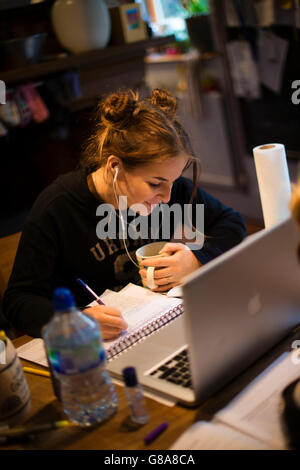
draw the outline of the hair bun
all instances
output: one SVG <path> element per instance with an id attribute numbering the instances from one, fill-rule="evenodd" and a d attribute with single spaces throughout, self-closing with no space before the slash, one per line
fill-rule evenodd
<path id="1" fill-rule="evenodd" d="M 136 105 L 137 99 L 133 92 L 130 91 L 126 92 L 114 93 L 110 95 L 102 102 L 101 107 L 101 118 L 103 123 L 107 126 L 112 126 L 117 129 L 121 129 L 127 126 L 131 118 Z"/>
<path id="2" fill-rule="evenodd" d="M 158 107 L 161 111 L 165 113 L 169 118 L 174 119 L 176 116 L 176 114 L 178 106 L 177 100 L 172 94 L 169 90 L 157 88 L 153 90 L 150 100 L 151 105 Z"/>

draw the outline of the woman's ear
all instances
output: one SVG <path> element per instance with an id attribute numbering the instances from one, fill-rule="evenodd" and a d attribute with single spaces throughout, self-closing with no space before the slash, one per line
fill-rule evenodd
<path id="1" fill-rule="evenodd" d="M 117 157 L 113 155 L 110 155 L 108 158 L 106 167 L 107 173 L 113 176 L 114 179 L 116 175 L 120 174 L 120 171 L 122 167 L 122 163 L 120 159 Z"/>

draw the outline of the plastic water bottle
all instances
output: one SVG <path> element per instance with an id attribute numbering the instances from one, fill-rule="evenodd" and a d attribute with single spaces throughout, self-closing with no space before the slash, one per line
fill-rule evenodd
<path id="1" fill-rule="evenodd" d="M 43 336 L 49 360 L 52 366 L 55 375 L 60 382 L 60 394 L 64 410 L 71 420 L 82 426 L 88 426 L 106 419 L 117 410 L 118 400 L 115 388 L 105 368 L 106 358 L 98 322 L 76 309 L 73 296 L 69 290 L 64 288 L 55 289 L 53 297 L 53 303 L 56 312 L 49 323 L 43 328 Z"/>

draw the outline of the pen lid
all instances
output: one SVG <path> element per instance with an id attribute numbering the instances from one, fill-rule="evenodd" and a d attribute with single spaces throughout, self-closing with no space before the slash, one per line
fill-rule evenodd
<path id="1" fill-rule="evenodd" d="M 133 387 L 137 385 L 138 383 L 135 367 L 127 367 L 122 370 L 124 380 L 127 387 Z"/>

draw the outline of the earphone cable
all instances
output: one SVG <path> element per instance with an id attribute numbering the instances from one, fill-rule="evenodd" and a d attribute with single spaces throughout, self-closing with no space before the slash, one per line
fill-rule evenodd
<path id="1" fill-rule="evenodd" d="M 115 175 L 113 182 L 113 189 L 117 205 L 118 209 L 120 213 L 119 217 L 121 221 L 122 226 L 123 236 L 125 233 L 125 225 L 121 210 L 120 210 L 118 198 L 116 192 L 115 185 L 115 181 L 116 177 Z M 126 243 L 124 235 L 122 238 L 123 240 L 124 247 L 128 257 L 133 264 L 138 268 L 140 269 L 140 267 L 132 258 L 129 252 Z"/>

